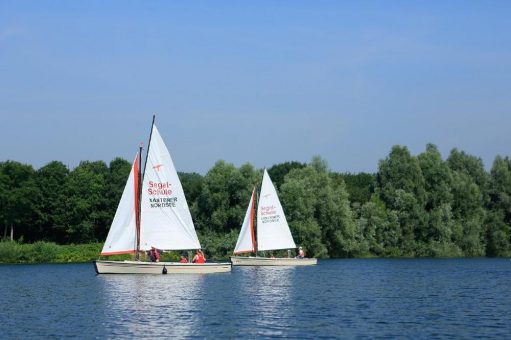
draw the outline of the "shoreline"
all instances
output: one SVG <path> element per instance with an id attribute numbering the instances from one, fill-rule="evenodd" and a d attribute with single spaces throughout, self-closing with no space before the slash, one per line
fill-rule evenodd
<path id="1" fill-rule="evenodd" d="M 132 255 L 117 255 L 105 257 L 99 255 L 104 243 L 71 244 L 69 245 L 60 245 L 50 242 L 39 241 L 32 244 L 26 244 L 15 241 L 0 241 L 0 265 L 15 264 L 56 264 L 89 263 L 98 259 L 121 260 L 128 260 L 132 259 Z M 319 258 L 320 260 L 339 259 L 444 259 L 462 259 L 485 258 L 499 258 L 497 257 L 456 257 L 458 256 L 448 257 L 406 256 L 372 256 L 367 256 L 344 258 Z M 161 255 L 163 261 L 172 262 L 178 262 L 180 258 L 180 252 L 166 252 Z M 219 257 L 210 257 L 212 261 L 225 260 L 226 256 Z M 508 257 L 499 257 L 503 259 Z"/>

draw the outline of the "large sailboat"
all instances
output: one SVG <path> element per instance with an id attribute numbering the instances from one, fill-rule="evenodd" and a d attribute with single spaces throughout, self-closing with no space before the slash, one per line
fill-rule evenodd
<path id="1" fill-rule="evenodd" d="M 231 271 L 231 263 L 209 263 L 151 262 L 140 261 L 139 254 L 154 248 L 161 250 L 192 250 L 201 248 L 186 200 L 183 189 L 169 152 L 159 132 L 154 123 L 154 116 L 153 120 L 147 154 L 143 174 L 141 170 L 141 148 L 135 159 L 101 254 L 103 256 L 122 254 L 135 254 L 135 260 L 117 261 L 98 260 L 94 261 L 95 269 L 98 274 L 139 274 L 194 273 L 204 273 L 227 272 Z"/>
<path id="2" fill-rule="evenodd" d="M 276 190 L 265 168 L 261 187 L 257 210 L 257 242 L 254 231 L 255 190 L 254 188 L 244 220 L 231 261 L 233 265 L 242 266 L 296 266 L 313 265 L 317 264 L 317 259 L 313 258 L 303 258 L 285 257 L 281 258 L 253 256 L 237 256 L 244 253 L 257 253 L 259 251 L 269 251 L 287 249 L 297 249 L 291 233 L 279 199 Z"/>

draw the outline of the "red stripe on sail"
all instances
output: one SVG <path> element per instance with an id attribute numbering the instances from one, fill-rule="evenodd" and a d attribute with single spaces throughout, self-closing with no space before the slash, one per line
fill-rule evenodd
<path id="1" fill-rule="evenodd" d="M 137 246 L 138 248 L 138 243 L 140 239 L 140 226 L 139 205 L 139 171 L 138 166 L 139 162 L 138 160 L 140 155 L 137 152 L 137 156 L 133 165 L 133 170 L 135 175 L 134 178 L 134 190 L 135 198 L 134 203 L 135 201 L 134 207 L 136 222 L 136 238 Z M 134 254 L 137 251 L 133 251 Z"/>
<path id="2" fill-rule="evenodd" d="M 99 255 L 104 256 L 112 255 L 127 254 L 132 254 L 136 252 L 135 250 L 128 250 L 124 251 L 110 252 L 103 252 Z"/>
<path id="3" fill-rule="evenodd" d="M 249 225 L 251 234 L 252 242 L 252 247 L 251 249 L 241 250 L 232 253 L 235 255 L 251 252 L 255 252 L 256 247 L 256 243 L 254 229 L 254 215 L 255 207 L 254 209 L 255 203 L 255 189 L 256 191 L 255 187 L 252 193 L 252 197 L 249 204 L 250 204 L 250 221 Z"/>
<path id="4" fill-rule="evenodd" d="M 250 221 L 250 225 L 252 240 L 252 248 L 251 252 L 255 252 L 256 246 L 256 242 L 254 230 L 254 213 L 255 191 L 255 187 L 252 194 L 251 205 Z"/>

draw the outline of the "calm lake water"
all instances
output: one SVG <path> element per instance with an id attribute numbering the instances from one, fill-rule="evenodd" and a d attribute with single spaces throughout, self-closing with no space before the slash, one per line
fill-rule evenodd
<path id="1" fill-rule="evenodd" d="M 166 337 L 249 338 L 283 337 L 298 338 L 465 338 L 489 337 L 494 338 L 511 338 L 511 263 L 510 259 L 402 260 L 373 259 L 369 260 L 324 260 L 314 267 L 291 268 L 233 267 L 232 273 L 201 275 L 95 275 L 93 264 L 37 265 L 0 265 L 0 283 L 2 290 L 0 297 L 0 338 L 40 338 L 63 337 L 98 338 Z"/>

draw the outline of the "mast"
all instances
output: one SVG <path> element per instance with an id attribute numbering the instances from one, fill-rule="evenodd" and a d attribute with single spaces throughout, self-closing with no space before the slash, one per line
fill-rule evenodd
<path id="1" fill-rule="evenodd" d="M 136 198 L 136 217 L 135 215 L 136 223 L 136 247 L 135 258 L 137 261 L 140 260 L 140 253 L 139 255 L 140 247 L 140 224 L 141 218 L 140 220 L 141 202 L 141 190 L 142 186 L 141 179 L 141 168 L 143 143 L 141 142 L 139 146 L 138 163 L 138 167 L 136 177 L 137 175 Z"/>
<path id="2" fill-rule="evenodd" d="M 256 196 L 254 202 L 254 210 L 257 211 L 256 209 L 256 205 L 258 208 L 259 202 L 259 195 L 257 191 L 257 189 L 255 193 Z M 256 226 L 258 229 L 258 222 L 256 217 L 253 221 L 254 221 L 254 231 L 253 229 L 254 236 L 254 240 L 255 238 L 255 230 Z M 255 255 L 257 258 L 257 241 L 254 241 Z"/>
<path id="3" fill-rule="evenodd" d="M 141 214 L 141 203 L 142 191 L 143 175 L 145 174 L 145 170 L 147 165 L 147 159 L 151 141 L 153 128 L 155 120 L 155 116 L 154 114 L 152 120 L 149 140 L 146 155 L 146 159 L 144 164 L 144 168 L 143 172 L 141 171 L 142 167 L 142 155 L 143 143 L 140 144 L 139 151 L 139 159 L 138 186 L 137 199 L 138 203 L 136 221 L 137 222 L 136 243 L 137 248 L 136 251 L 136 260 L 140 260 L 140 236 Z"/>
<path id="4" fill-rule="evenodd" d="M 252 203 L 250 220 L 252 221 L 251 230 L 251 234 L 253 247 L 255 252 L 257 252 L 257 244 L 255 236 L 255 221 L 254 217 L 255 213 L 255 206 L 256 202 L 254 195 L 257 195 L 256 190 L 256 189 L 254 186 L 252 197 Z"/>
<path id="5" fill-rule="evenodd" d="M 258 209 L 259 205 L 260 193 L 262 185 L 262 177 L 259 182 L 259 193 L 256 189 L 256 199 L 254 203 L 254 208 L 257 213 L 257 211 L 256 206 Z M 255 225 L 258 229 L 259 227 L 259 222 L 257 218 L 254 218 L 255 222 L 254 227 Z M 257 258 L 257 242 L 255 245 L 255 254 Z M 264 171 L 266 168 L 265 166 L 263 169 L 263 174 L 264 176 Z M 255 232 L 255 227 L 254 229 L 254 234 Z M 256 187 L 257 189 L 257 186 Z M 255 236 L 254 237 L 255 239 Z"/>
<path id="6" fill-rule="evenodd" d="M 150 147 L 151 142 L 152 134 L 153 129 L 155 120 L 155 115 L 153 115 L 153 116 L 150 133 L 148 145 L 146 154 L 146 158 L 144 166 L 144 168 L 142 176 L 142 181 L 144 176 L 147 164 L 147 160 Z"/>

